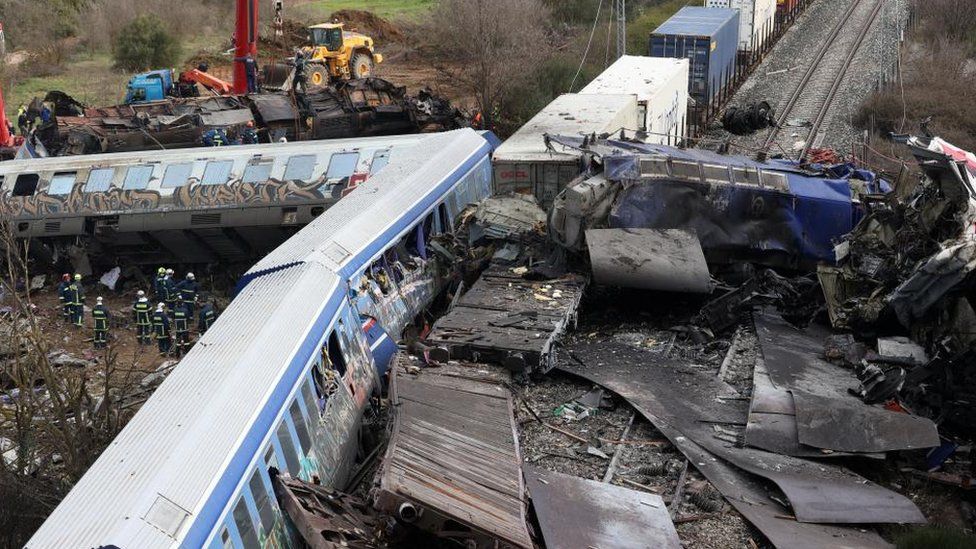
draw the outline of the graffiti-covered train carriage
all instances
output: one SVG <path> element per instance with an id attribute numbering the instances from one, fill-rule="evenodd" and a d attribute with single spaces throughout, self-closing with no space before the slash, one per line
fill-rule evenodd
<path id="1" fill-rule="evenodd" d="M 161 262 L 247 264 L 263 256 L 386 165 L 394 154 L 421 141 L 424 135 L 401 136 L 109 154 L 0 162 L 0 212 L 18 238 L 30 238 L 34 258 L 53 263 L 69 258 L 76 265 L 90 259 L 95 269 L 125 264 L 157 264 Z"/>

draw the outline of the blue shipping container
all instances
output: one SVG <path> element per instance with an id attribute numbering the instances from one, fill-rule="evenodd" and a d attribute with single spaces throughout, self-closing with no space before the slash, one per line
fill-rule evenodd
<path id="1" fill-rule="evenodd" d="M 690 61 L 688 94 L 701 106 L 706 106 L 735 74 L 739 24 L 739 11 L 734 9 L 695 7 L 689 6 L 683 8 L 651 33 L 649 45 L 649 56 L 654 57 L 686 58 Z"/>

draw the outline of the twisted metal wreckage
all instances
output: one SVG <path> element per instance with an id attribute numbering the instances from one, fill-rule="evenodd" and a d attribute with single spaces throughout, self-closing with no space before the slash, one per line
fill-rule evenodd
<path id="1" fill-rule="evenodd" d="M 148 103 L 96 108 L 84 106 L 62 92 L 50 92 L 43 100 L 55 107 L 52 121 L 39 127 L 36 133 L 37 139 L 50 155 L 71 155 L 179 148 L 199 146 L 203 134 L 212 129 L 221 129 L 233 134 L 252 121 L 266 142 L 343 138 L 444 131 L 468 126 L 465 117 L 445 99 L 424 90 L 415 95 L 408 95 L 405 88 L 379 78 L 366 78 L 341 82 L 333 86 L 320 86 L 301 94 L 274 92 L 232 96 L 174 98 Z"/>

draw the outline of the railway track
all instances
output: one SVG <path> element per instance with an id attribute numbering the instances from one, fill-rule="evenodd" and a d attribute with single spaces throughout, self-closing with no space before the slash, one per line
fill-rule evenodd
<path id="1" fill-rule="evenodd" d="M 833 27 L 809 64 L 796 87 L 781 110 L 775 125 L 770 131 L 761 147 L 762 154 L 767 154 L 774 149 L 787 151 L 797 139 L 804 143 L 799 155 L 800 160 L 804 160 L 811 147 L 817 145 L 821 130 L 828 118 L 834 99 L 847 76 L 847 72 L 882 8 L 884 0 L 852 0 L 841 17 Z M 809 120 L 809 126 L 786 126 L 789 120 Z M 783 130 L 796 129 L 800 137 L 793 137 Z"/>

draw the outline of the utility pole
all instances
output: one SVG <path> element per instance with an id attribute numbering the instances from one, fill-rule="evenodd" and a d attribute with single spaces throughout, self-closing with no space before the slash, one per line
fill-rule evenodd
<path id="1" fill-rule="evenodd" d="M 617 58 L 619 58 L 626 55 L 626 0 L 614 0 L 614 8 L 616 13 L 617 19 L 616 48 Z"/>

